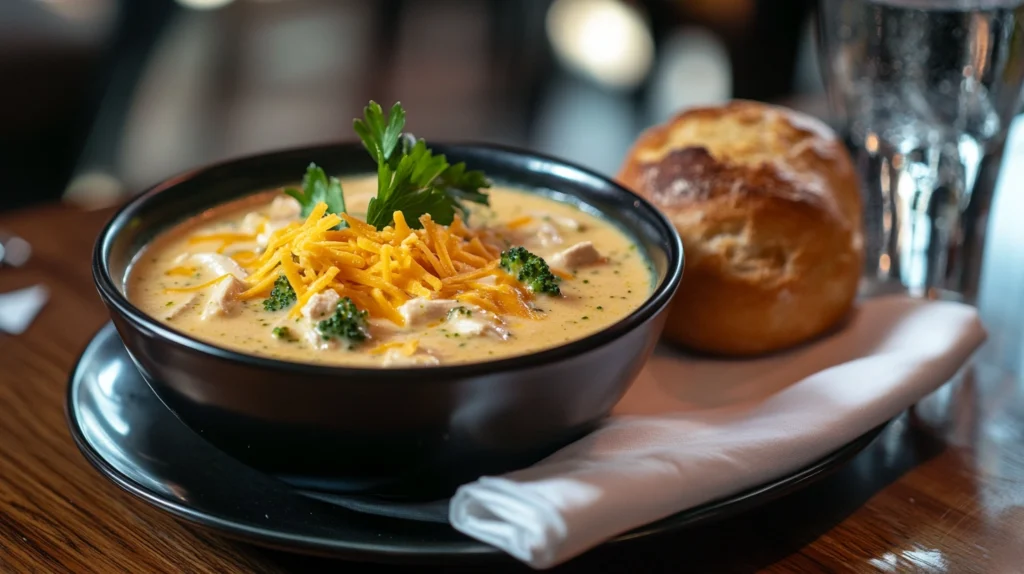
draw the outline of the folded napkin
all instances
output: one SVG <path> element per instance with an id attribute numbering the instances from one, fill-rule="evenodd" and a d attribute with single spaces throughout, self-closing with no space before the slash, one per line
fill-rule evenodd
<path id="1" fill-rule="evenodd" d="M 48 300 L 49 293 L 44 285 L 36 285 L 8 293 L 0 294 L 0 332 L 6 332 L 10 334 L 20 334 L 27 329 Z"/>
<path id="2" fill-rule="evenodd" d="M 747 489 L 807 466 L 906 409 L 950 379 L 986 337 L 974 307 L 948 302 L 926 302 L 897 295 L 864 301 L 846 328 L 823 340 L 788 353 L 760 359 L 727 361 L 690 357 L 660 349 L 602 428 L 529 468 L 498 477 L 485 477 L 460 488 L 450 503 L 449 520 L 457 530 L 499 548 L 535 568 L 551 567 L 626 531 L 692 507 Z"/>

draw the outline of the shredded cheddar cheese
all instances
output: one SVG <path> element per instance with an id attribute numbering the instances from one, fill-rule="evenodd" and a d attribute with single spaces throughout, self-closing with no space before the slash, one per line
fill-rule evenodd
<path id="1" fill-rule="evenodd" d="M 196 274 L 199 270 L 194 267 L 188 266 L 177 266 L 166 271 L 165 274 L 169 276 L 185 276 L 190 277 Z"/>
<path id="2" fill-rule="evenodd" d="M 564 280 L 571 280 L 574 276 L 570 272 L 557 268 L 551 267 L 550 269 L 553 274 Z"/>
<path id="3" fill-rule="evenodd" d="M 417 351 L 419 344 L 419 339 L 411 339 L 404 341 L 394 341 L 383 343 L 371 349 L 369 352 L 374 355 L 382 355 L 393 349 L 397 349 L 405 356 L 411 356 Z"/>
<path id="4" fill-rule="evenodd" d="M 251 264 L 256 261 L 259 257 L 255 252 L 251 251 L 239 251 L 229 256 L 233 259 L 238 263 L 243 266 Z"/>
<path id="5" fill-rule="evenodd" d="M 522 216 L 508 222 L 506 225 L 507 228 L 512 229 L 516 229 L 523 226 L 527 225 L 533 221 L 533 218 L 530 216 Z"/>
<path id="6" fill-rule="evenodd" d="M 235 259 L 248 270 L 247 290 L 239 296 L 244 300 L 266 296 L 279 276 L 285 277 L 296 293 L 297 301 L 290 313 L 295 317 L 314 295 L 331 288 L 369 313 L 371 317 L 387 319 L 402 326 L 405 321 L 398 308 L 412 298 L 447 298 L 474 304 L 493 312 L 528 317 L 536 316 L 530 305 L 531 294 L 500 268 L 498 261 L 501 249 L 494 239 L 466 226 L 458 217 L 448 226 L 439 225 L 426 214 L 419 219 L 423 229 L 411 229 L 401 212 L 394 213 L 394 225 L 380 230 L 347 214 L 326 214 L 327 204 L 319 203 L 301 224 L 293 224 L 271 233 L 265 250 L 258 256 L 243 256 Z M 343 221 L 348 228 L 335 229 Z"/>
<path id="7" fill-rule="evenodd" d="M 256 240 L 256 235 L 240 233 L 234 233 L 227 232 L 223 233 L 214 233 L 202 235 L 197 235 L 188 239 L 188 244 L 194 244 L 215 241 L 225 243 L 250 242 Z"/>

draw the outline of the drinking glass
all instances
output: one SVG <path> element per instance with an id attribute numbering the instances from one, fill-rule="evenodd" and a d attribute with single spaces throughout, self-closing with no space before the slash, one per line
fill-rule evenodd
<path id="1" fill-rule="evenodd" d="M 833 113 L 840 122 L 861 177 L 865 202 L 866 276 L 879 284 L 898 284 L 912 295 L 973 301 L 976 296 L 987 217 L 1008 126 L 1019 109 L 1024 66 L 1024 0 L 820 0 L 818 22 L 819 58 Z"/>

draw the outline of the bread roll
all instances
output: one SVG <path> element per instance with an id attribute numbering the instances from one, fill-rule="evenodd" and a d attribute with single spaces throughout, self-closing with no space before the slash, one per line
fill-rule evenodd
<path id="1" fill-rule="evenodd" d="M 862 267 L 861 198 L 849 153 L 826 124 L 798 112 L 755 102 L 735 101 L 725 105 L 687 110 L 664 124 L 644 131 L 630 151 L 618 176 L 621 183 L 655 203 L 672 221 L 683 239 L 686 263 L 682 284 L 672 304 L 664 335 L 669 340 L 698 351 L 729 355 L 750 355 L 780 350 L 811 339 L 835 326 L 850 310 L 857 292 Z"/>

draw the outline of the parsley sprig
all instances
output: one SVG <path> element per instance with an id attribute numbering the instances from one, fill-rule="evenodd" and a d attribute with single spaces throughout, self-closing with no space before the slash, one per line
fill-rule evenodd
<path id="1" fill-rule="evenodd" d="M 327 212 L 337 214 L 346 213 L 345 201 L 341 182 L 336 178 L 327 176 L 324 170 L 314 163 L 310 163 L 303 179 L 302 189 L 289 188 L 285 189 L 285 193 L 296 199 L 301 204 L 301 214 L 303 218 L 308 217 L 318 203 L 324 201 L 327 205 Z"/>
<path id="2" fill-rule="evenodd" d="M 421 228 L 419 217 L 428 213 L 434 221 L 447 226 L 453 221 L 456 209 L 468 218 L 469 209 L 465 202 L 489 205 L 489 196 L 481 190 L 491 186 L 486 177 L 481 171 L 467 171 L 464 163 L 450 165 L 445 156 L 433 154 L 424 141 L 403 133 L 405 122 L 405 113 L 400 103 L 396 103 L 387 116 L 377 102 L 371 101 L 364 111 L 364 118 L 354 120 L 354 128 L 367 150 L 378 165 L 378 194 L 369 201 L 366 221 L 380 230 L 392 224 L 394 211 L 401 211 L 410 227 Z"/>
<path id="3" fill-rule="evenodd" d="M 491 186 L 483 171 L 466 170 L 465 162 L 450 165 L 443 154 L 435 155 L 424 141 L 404 132 L 406 113 L 399 102 L 386 115 L 380 105 L 371 100 L 364 110 L 363 119 L 354 119 L 354 129 L 378 167 L 378 193 L 369 201 L 366 218 L 367 222 L 379 230 L 393 223 L 393 212 L 401 211 L 410 227 L 421 228 L 420 217 L 428 213 L 434 221 L 443 225 L 451 224 L 457 210 L 467 220 L 470 212 L 467 202 L 489 205 L 489 197 L 483 190 Z M 327 203 L 327 213 L 346 213 L 346 208 L 342 184 L 337 178 L 327 176 L 323 169 L 312 162 L 307 168 L 301 189 L 288 188 L 284 191 L 300 203 L 302 217 L 307 217 L 319 202 Z"/>

